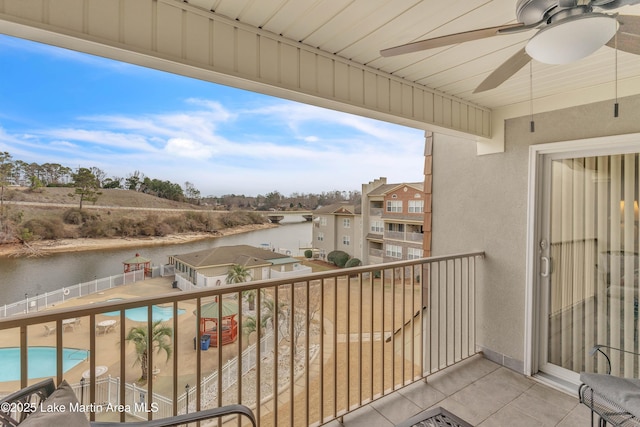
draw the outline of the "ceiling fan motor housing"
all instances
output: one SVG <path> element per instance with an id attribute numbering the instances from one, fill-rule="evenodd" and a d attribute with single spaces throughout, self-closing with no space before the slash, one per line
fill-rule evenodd
<path id="1" fill-rule="evenodd" d="M 540 22 L 547 16 L 548 12 L 559 6 L 558 0 L 518 0 L 516 7 L 516 15 L 518 22 L 524 23 L 526 25 L 534 24 Z"/>

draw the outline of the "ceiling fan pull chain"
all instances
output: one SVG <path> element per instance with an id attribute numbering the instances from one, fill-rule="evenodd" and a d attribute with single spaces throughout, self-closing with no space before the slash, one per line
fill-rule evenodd
<path id="1" fill-rule="evenodd" d="M 614 38 L 615 65 L 615 73 L 614 88 L 615 92 L 614 115 L 615 118 L 619 117 L 618 91 L 618 50 L 617 46 L 618 36 L 618 32 L 616 31 Z"/>
<path id="2" fill-rule="evenodd" d="M 532 65 L 533 61 L 529 61 L 530 75 L 530 131 L 531 133 L 535 132 L 535 123 L 533 117 L 533 76 Z"/>

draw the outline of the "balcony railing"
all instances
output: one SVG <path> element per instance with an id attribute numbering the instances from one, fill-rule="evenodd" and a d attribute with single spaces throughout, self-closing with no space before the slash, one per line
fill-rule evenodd
<path id="1" fill-rule="evenodd" d="M 369 254 L 370 256 L 383 257 L 384 255 L 384 251 L 381 249 L 369 248 Z"/>
<path id="2" fill-rule="evenodd" d="M 397 231 L 393 231 L 385 230 L 384 234 L 384 238 L 388 239 L 401 240 L 405 240 L 404 233 L 405 232 Z"/>
<path id="3" fill-rule="evenodd" d="M 4 378 L 0 390 L 7 392 L 35 383 L 39 375 L 34 347 L 52 347 L 56 364 L 49 375 L 75 384 L 76 393 L 86 406 L 91 420 L 113 420 L 152 419 L 240 402 L 253 408 L 261 426 L 319 425 L 328 422 L 476 353 L 475 315 L 476 263 L 482 252 L 459 255 L 406 261 L 316 273 L 294 278 L 260 281 L 64 308 L 0 319 L 0 337 L 4 347 L 18 347 L 20 363 L 15 378 Z M 217 342 L 234 322 L 238 335 L 228 342 Z M 201 323 L 211 341 L 202 338 Z M 133 310 L 141 310 L 143 318 L 133 316 Z M 160 311 L 164 320 L 153 323 Z M 210 310 L 221 302 L 223 310 Z M 103 326 L 116 323 L 112 331 Z"/>

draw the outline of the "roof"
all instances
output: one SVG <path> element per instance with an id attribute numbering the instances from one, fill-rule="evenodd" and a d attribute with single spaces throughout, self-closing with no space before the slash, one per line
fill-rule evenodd
<path id="1" fill-rule="evenodd" d="M 395 191 L 395 190 L 404 186 L 408 186 L 413 188 L 419 191 L 424 191 L 424 184 L 420 182 L 416 182 L 414 183 L 404 183 L 388 184 L 382 185 L 369 192 L 367 195 L 370 196 L 383 196 L 391 192 Z"/>
<path id="2" fill-rule="evenodd" d="M 220 265 L 232 265 L 236 264 L 246 266 L 250 266 L 263 265 L 267 263 L 271 264 L 275 260 L 283 258 L 289 258 L 288 256 L 268 250 L 262 249 L 247 245 L 236 245 L 232 246 L 225 246 L 202 250 L 185 254 L 175 255 L 174 258 L 186 264 L 196 268 L 206 267 Z"/>
<path id="3" fill-rule="evenodd" d="M 356 215 L 356 208 L 354 205 L 347 202 L 342 202 L 340 203 L 336 203 L 318 208 L 312 212 L 315 214 L 347 214 Z"/>
<path id="4" fill-rule="evenodd" d="M 212 302 L 208 303 L 201 306 L 201 312 L 200 314 L 201 318 L 218 318 L 218 314 L 219 306 L 217 300 Z M 235 302 L 223 300 L 222 305 L 222 317 L 228 317 L 233 316 L 238 314 L 238 306 Z M 196 309 L 192 312 L 196 315 Z"/>
<path id="5" fill-rule="evenodd" d="M 134 257 L 130 259 L 123 261 L 123 264 L 143 264 L 151 262 L 151 260 L 143 257 L 136 253 Z"/>
<path id="6" fill-rule="evenodd" d="M 296 263 L 300 262 L 299 260 L 291 257 L 285 257 L 287 258 L 282 258 L 274 259 L 270 260 L 273 265 L 280 265 L 292 263 Z"/>

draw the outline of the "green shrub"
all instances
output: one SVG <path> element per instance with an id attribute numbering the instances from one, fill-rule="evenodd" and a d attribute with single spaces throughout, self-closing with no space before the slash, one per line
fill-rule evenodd
<path id="1" fill-rule="evenodd" d="M 351 258 L 346 262 L 344 266 L 345 268 L 349 268 L 356 267 L 362 265 L 362 261 L 357 258 Z"/>
<path id="2" fill-rule="evenodd" d="M 308 249 L 304 251 L 304 254 L 305 258 L 309 259 L 312 258 L 313 254 L 313 251 L 309 249 Z"/>
<path id="3" fill-rule="evenodd" d="M 343 269 L 350 258 L 350 255 L 344 252 L 341 252 L 335 256 L 335 265 Z"/>
<path id="4" fill-rule="evenodd" d="M 20 240 L 24 242 L 28 242 L 32 240 L 33 240 L 33 233 L 27 228 L 22 228 L 20 232 Z"/>
<path id="5" fill-rule="evenodd" d="M 331 251 L 327 256 L 327 261 L 341 268 L 343 267 L 350 258 L 350 255 L 343 251 L 339 250 L 334 250 L 336 251 Z"/>
<path id="6" fill-rule="evenodd" d="M 339 250 L 335 250 L 330 252 L 327 256 L 327 261 L 341 268 L 345 266 L 346 262 L 351 258 L 350 255 L 343 251 Z"/>

